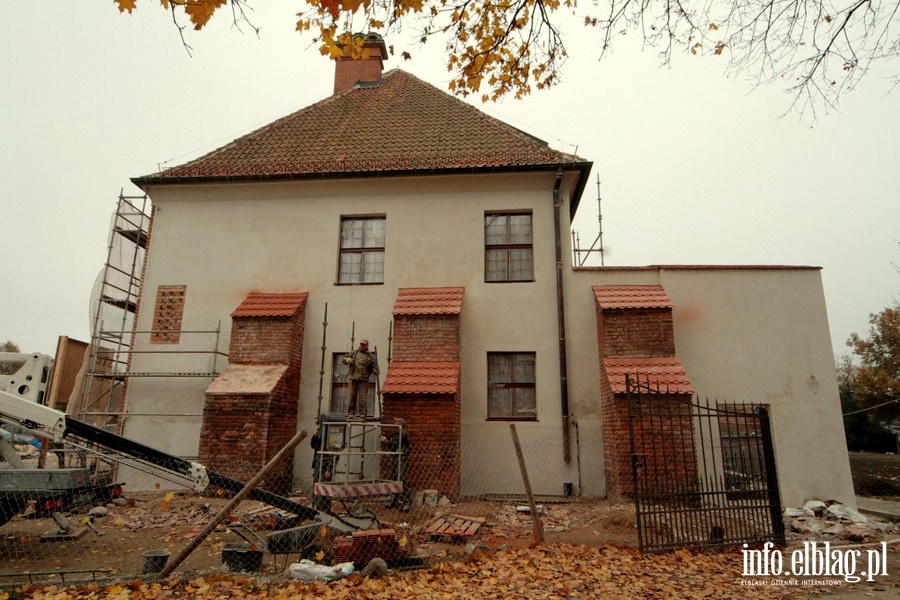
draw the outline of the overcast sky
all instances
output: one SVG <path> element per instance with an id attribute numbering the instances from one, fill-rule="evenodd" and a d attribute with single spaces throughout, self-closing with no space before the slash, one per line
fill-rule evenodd
<path id="1" fill-rule="evenodd" d="M 834 350 L 843 354 L 849 333 L 867 329 L 867 317 L 900 296 L 900 276 L 891 264 L 900 262 L 900 90 L 888 96 L 890 68 L 873 72 L 853 94 L 844 97 L 840 113 L 820 118 L 814 127 L 794 116 L 779 119 L 791 99 L 776 86 L 754 89 L 744 81 L 723 78 L 722 58 L 677 57 L 673 69 L 660 69 L 655 55 L 620 45 L 612 58 L 599 63 L 595 35 L 576 25 L 570 31 L 563 85 L 524 99 L 476 105 L 498 118 L 594 162 L 591 185 L 585 190 L 576 224 L 583 241 L 590 242 L 597 232 L 595 177 L 601 177 L 607 265 L 686 264 L 786 264 L 821 266 Z M 0 49 L 0 239 L 3 261 L 0 301 L 0 341 L 11 339 L 25 351 L 54 352 L 57 335 L 89 339 L 89 301 L 92 285 L 104 262 L 110 218 L 120 189 L 138 194 L 128 178 L 187 161 L 249 131 L 332 94 L 333 65 L 292 28 L 299 3 L 257 3 L 261 39 L 233 31 L 224 10 L 203 33 L 188 33 L 194 57 L 188 57 L 166 12 L 146 1 L 134 15 L 120 15 L 110 0 L 100 2 L 6 3 Z M 449 78 L 438 46 L 423 51 L 412 47 L 413 61 L 390 58 L 385 68 L 400 67 L 445 90 Z"/>

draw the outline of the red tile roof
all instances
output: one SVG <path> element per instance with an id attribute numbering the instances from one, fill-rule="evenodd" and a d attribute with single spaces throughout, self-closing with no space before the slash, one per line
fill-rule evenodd
<path id="1" fill-rule="evenodd" d="M 460 314 L 464 287 L 453 287 L 451 288 L 402 288 L 398 290 L 398 295 L 393 310 L 393 315 L 418 315 L 441 314 Z"/>
<path id="2" fill-rule="evenodd" d="M 393 361 L 390 366 L 382 388 L 382 393 L 405 394 L 456 394 L 459 385 L 460 362 L 409 362 Z"/>
<path id="3" fill-rule="evenodd" d="M 547 143 L 496 119 L 404 71 L 395 69 L 386 73 L 378 86 L 362 86 L 330 97 L 271 123 L 199 158 L 155 174 L 133 179 L 138 186 L 215 179 L 301 178 L 305 176 L 424 172 L 439 170 L 487 170 L 543 167 L 554 170 L 560 166 L 582 171 L 582 179 L 586 178 L 591 164 L 580 157 L 551 149 Z"/>
<path id="4" fill-rule="evenodd" d="M 269 293 L 251 292 L 246 298 L 232 313 L 231 317 L 286 317 L 293 316 L 296 312 L 304 307 L 308 293 Z"/>
<path id="5" fill-rule="evenodd" d="M 603 366 L 614 393 L 626 393 L 625 375 L 627 374 L 641 383 L 649 382 L 652 387 L 659 386 L 661 394 L 693 394 L 694 390 L 679 360 L 675 357 L 648 357 L 612 358 L 608 357 L 602 359 Z"/>
<path id="6" fill-rule="evenodd" d="M 608 286 L 592 286 L 597 305 L 603 309 L 630 309 L 653 308 L 672 308 L 673 305 L 661 285 L 612 285 Z"/>

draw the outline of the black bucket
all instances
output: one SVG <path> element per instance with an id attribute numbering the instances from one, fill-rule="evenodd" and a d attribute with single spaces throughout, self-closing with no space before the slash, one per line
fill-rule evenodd
<path id="1" fill-rule="evenodd" d="M 225 544 L 222 549 L 222 558 L 223 562 L 229 571 L 233 571 L 256 572 L 261 568 L 263 556 L 263 551 L 247 544 Z"/>
<path id="2" fill-rule="evenodd" d="M 142 553 L 143 561 L 143 573 L 147 574 L 152 573 L 157 573 L 163 570 L 167 563 L 170 555 L 170 552 L 166 550 L 150 550 Z"/>

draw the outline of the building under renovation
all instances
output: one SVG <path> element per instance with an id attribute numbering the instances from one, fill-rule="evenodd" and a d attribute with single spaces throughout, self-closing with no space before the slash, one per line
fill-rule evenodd
<path id="1" fill-rule="evenodd" d="M 788 506 L 824 496 L 854 504 L 819 268 L 800 266 L 697 266 L 573 267 L 571 223 L 582 202 L 593 163 L 553 149 L 544 142 L 491 117 L 402 70 L 382 71 L 387 52 L 381 38 L 369 35 L 367 60 L 336 59 L 334 94 L 185 164 L 132 180 L 150 198 L 122 198 L 115 233 L 135 245 L 129 273 L 107 274 L 98 297 L 122 316 L 98 318 L 82 413 L 125 435 L 240 478 L 250 478 L 299 428 L 313 430 L 319 413 L 345 411 L 347 380 L 340 358 L 365 337 L 377 352 L 382 373 L 366 407 L 370 422 L 404 417 L 414 446 L 410 461 L 427 467 L 411 485 L 451 496 L 516 492 L 522 482 L 510 444 L 509 424 L 514 421 L 523 445 L 542 449 L 541 459 L 553 467 L 532 472 L 532 485 L 538 494 L 597 496 L 630 494 L 634 448 L 633 377 L 643 378 L 661 400 L 688 405 L 692 396 L 761 405 L 767 409 L 782 501 Z M 311 482 L 311 448 L 302 446 L 270 485 L 306 489 Z M 664 417 L 665 433 L 649 455 L 665 463 L 676 439 L 695 440 L 690 418 Z M 679 474 L 696 478 L 700 465 L 691 440 Z M 724 446 L 727 428 L 720 423 L 711 436 Z"/>

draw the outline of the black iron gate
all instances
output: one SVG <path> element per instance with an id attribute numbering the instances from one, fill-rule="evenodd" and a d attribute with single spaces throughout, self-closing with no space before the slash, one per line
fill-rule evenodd
<path id="1" fill-rule="evenodd" d="M 770 541 L 783 544 L 785 535 L 767 407 L 758 404 L 716 403 L 703 402 L 684 394 L 672 394 L 643 378 L 627 376 L 626 381 L 634 497 L 639 545 L 642 552 L 663 551 L 678 548 L 727 546 Z"/>

